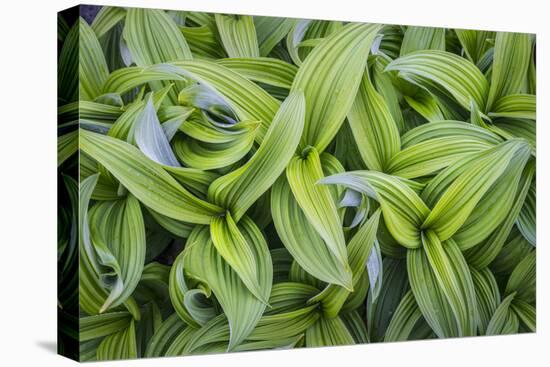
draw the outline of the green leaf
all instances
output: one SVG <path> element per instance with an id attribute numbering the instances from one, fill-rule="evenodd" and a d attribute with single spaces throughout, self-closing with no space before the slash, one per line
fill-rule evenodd
<path id="1" fill-rule="evenodd" d="M 462 336 L 462 331 L 458 325 L 456 316 L 450 303 L 442 289 L 434 271 L 423 248 L 407 251 L 407 271 L 412 292 L 424 318 L 433 331 L 439 338 L 454 337 Z M 459 276 L 450 268 L 451 275 Z M 458 303 L 456 306 L 461 307 Z"/>
<path id="2" fill-rule="evenodd" d="M 120 113 L 106 135 L 132 143 L 134 140 L 134 136 L 136 121 L 140 116 L 143 117 L 143 112 L 149 99 L 146 100 L 137 99 L 122 113 Z M 154 110 L 158 109 L 160 105 L 164 100 L 172 86 L 171 84 L 166 87 L 156 92 L 151 93 L 152 101 L 154 106 Z"/>
<path id="3" fill-rule="evenodd" d="M 498 255 L 501 251 L 504 244 L 510 233 L 524 203 L 534 174 L 534 165 L 532 162 L 527 164 L 520 181 L 513 205 L 505 219 L 495 231 L 482 243 L 473 248 L 466 251 L 465 255 L 470 265 L 475 267 L 481 269 L 489 265 Z"/>
<path id="4" fill-rule="evenodd" d="M 102 170 L 100 174 L 96 185 L 92 194 L 92 199 L 97 200 L 115 200 L 119 198 L 121 193 L 118 190 L 119 186 L 115 179 L 106 170 Z M 80 153 L 80 164 L 79 168 L 81 181 L 95 174 L 99 174 L 99 164 L 92 158 L 81 150 Z M 103 173 L 107 172 L 107 174 Z"/>
<path id="5" fill-rule="evenodd" d="M 92 27 L 96 33 L 106 31 L 99 39 L 101 45 L 104 53 L 109 70 L 111 71 L 123 68 L 132 63 L 132 61 L 122 36 L 123 30 L 123 20 L 125 16 L 125 12 L 119 15 L 108 16 L 103 19 L 100 25 L 101 29 L 94 26 L 92 22 Z M 112 96 L 114 100 L 119 97 L 116 96 Z M 97 16 L 94 20 L 100 20 Z"/>
<path id="6" fill-rule="evenodd" d="M 226 56 L 225 52 L 218 39 L 215 27 L 208 25 L 201 26 L 185 27 L 180 26 L 180 29 L 184 37 L 187 42 L 192 53 L 195 58 L 199 58 L 212 59 L 221 58 Z"/>
<path id="7" fill-rule="evenodd" d="M 126 14 L 126 10 L 122 8 L 117 7 L 103 6 L 99 11 L 93 21 L 91 26 L 96 35 L 98 39 L 102 37 L 118 23 L 125 18 Z"/>
<path id="8" fill-rule="evenodd" d="M 231 212 L 237 222 L 246 211 L 275 181 L 285 168 L 288 163 L 298 144 L 303 126 L 305 106 L 303 94 L 299 92 L 292 92 L 281 106 L 274 118 L 262 143 L 254 155 L 246 164 L 213 182 L 209 189 L 208 196 L 210 200 L 222 206 Z"/>
<path id="9" fill-rule="evenodd" d="M 377 92 L 372 84 L 367 70 L 364 74 L 355 99 L 348 113 L 348 120 L 356 143 L 362 158 L 368 168 L 372 170 L 384 171 L 390 161 L 400 150 L 400 140 L 399 131 L 388 106 L 383 97 Z"/>
<path id="10" fill-rule="evenodd" d="M 134 359 L 138 357 L 137 351 L 135 327 L 135 324 L 132 320 L 127 328 L 109 336 L 102 340 L 97 349 L 97 360 L 100 361 L 113 360 L 130 359 Z"/>
<path id="11" fill-rule="evenodd" d="M 526 92 L 530 94 L 536 94 L 536 66 L 535 62 L 536 46 L 536 40 L 534 39 L 532 43 L 532 47 L 530 60 L 528 69 L 527 74 L 526 83 L 527 85 Z"/>
<path id="12" fill-rule="evenodd" d="M 131 314 L 127 312 L 114 312 L 110 313 L 106 313 L 101 315 L 88 316 L 80 318 L 79 339 L 82 342 L 107 336 L 119 331 L 119 330 L 127 328 L 132 320 Z"/>
<path id="13" fill-rule="evenodd" d="M 205 324 L 216 315 L 214 308 L 205 300 L 211 295 L 209 289 L 198 288 L 192 289 L 185 278 L 184 259 L 186 252 L 184 251 L 179 254 L 172 266 L 170 270 L 169 283 L 169 291 L 171 302 L 179 318 L 185 322 L 189 326 L 197 328 Z M 187 307 L 194 305 L 198 307 Z M 200 305 L 200 310 L 197 309 Z"/>
<path id="14" fill-rule="evenodd" d="M 510 94 L 497 100 L 488 115 L 491 117 L 497 117 L 520 118 L 536 120 L 536 96 L 531 94 Z"/>
<path id="15" fill-rule="evenodd" d="M 99 42 L 94 32 L 84 19 L 79 18 L 79 91 L 80 99 L 85 100 L 92 100 L 102 94 L 101 92 L 103 84 L 107 79 L 109 75 L 109 71 Z"/>
<path id="16" fill-rule="evenodd" d="M 192 229 L 193 225 L 188 223 L 182 222 L 163 215 L 149 208 L 147 208 L 149 212 L 156 222 L 166 230 L 174 235 L 178 237 L 187 238 L 189 234 Z"/>
<path id="17" fill-rule="evenodd" d="M 445 29 L 441 28 L 409 26 L 404 34 L 400 52 L 400 57 L 415 51 L 424 50 L 438 50 L 445 51 Z"/>
<path id="18" fill-rule="evenodd" d="M 511 274 L 506 285 L 505 294 L 508 295 L 515 292 L 517 298 L 528 303 L 533 303 L 536 299 L 536 253 L 533 251 L 526 256 L 515 268 Z"/>
<path id="19" fill-rule="evenodd" d="M 512 300 L 513 302 L 515 295 L 514 293 L 506 297 L 500 304 L 493 315 L 491 319 L 487 328 L 486 335 L 493 335 L 514 334 L 518 333 L 519 329 L 519 320 L 517 316 L 511 307 Z"/>
<path id="20" fill-rule="evenodd" d="M 315 21 L 308 19 L 301 19 L 296 21 L 292 27 L 287 35 L 286 40 L 287 51 L 288 55 L 293 62 L 298 66 L 302 66 L 302 60 L 298 52 L 298 46 L 303 40 L 310 26 Z"/>
<path id="21" fill-rule="evenodd" d="M 90 341 L 84 342 L 79 345 L 79 362 L 92 362 L 97 361 L 97 348 L 103 339 L 95 339 Z"/>
<path id="22" fill-rule="evenodd" d="M 521 158 L 525 164 L 529 154 L 527 143 L 521 140 L 511 141 L 500 143 L 500 145 L 471 156 L 464 160 L 450 167 L 429 183 L 424 191 L 423 195 L 427 202 L 434 205 L 432 210 L 422 225 L 422 229 L 433 229 L 442 241 L 451 237 L 464 223 L 484 194 L 503 173 L 513 157 Z M 444 186 L 446 191 L 442 192 Z"/>
<path id="23" fill-rule="evenodd" d="M 70 30 L 70 28 L 66 20 L 61 14 L 62 13 L 58 13 L 57 20 L 57 38 L 59 42 L 64 42 L 68 33 Z"/>
<path id="24" fill-rule="evenodd" d="M 144 265 L 146 240 L 144 223 L 139 203 L 134 196 L 128 195 L 125 199 L 117 201 L 105 201 L 94 205 L 90 211 L 90 238 L 95 252 L 94 256 L 102 268 L 99 275 L 104 287 L 109 291 L 109 295 L 102 306 L 99 312 L 115 307 L 126 301 L 133 292 L 140 280 Z"/>
<path id="25" fill-rule="evenodd" d="M 68 309 L 72 309 L 78 306 L 79 299 L 77 290 L 78 286 L 78 280 L 76 274 L 78 270 L 79 238 L 78 234 L 79 218 L 79 186 L 77 181 L 68 175 L 62 173 L 63 186 L 59 186 L 65 190 L 59 192 L 67 198 L 68 204 L 59 207 L 58 214 L 58 244 L 57 248 L 58 270 L 58 298 L 59 308 Z"/>
<path id="26" fill-rule="evenodd" d="M 494 103 L 499 99 L 506 96 L 519 93 L 524 80 L 526 77 L 531 55 L 531 42 L 529 34 L 525 34 L 505 32 L 497 32 L 495 42 L 495 47 L 491 77 L 491 83 L 486 110 L 491 112 Z"/>
<path id="27" fill-rule="evenodd" d="M 348 24 L 325 39 L 312 51 L 298 71 L 291 90 L 302 90 L 305 96 L 306 104 L 306 113 L 304 131 L 300 145 L 300 151 L 310 145 L 316 147 L 318 151 L 322 152 L 337 133 L 349 110 L 359 87 L 366 64 L 368 54 L 374 38 L 380 27 L 376 25 L 366 24 Z"/>
<path id="28" fill-rule="evenodd" d="M 286 171 L 287 179 L 291 188 L 294 197 L 308 220 L 322 238 L 333 255 L 345 271 L 349 271 L 348 259 L 343 231 L 340 217 L 336 205 L 328 187 L 315 184 L 324 177 L 319 154 L 315 148 L 310 148 L 304 157 L 294 156 L 290 162 Z M 352 291 L 352 284 L 345 284 L 345 288 Z"/>
<path id="29" fill-rule="evenodd" d="M 228 348 L 230 352 L 245 339 L 252 331 L 258 322 L 265 309 L 266 304 L 253 295 L 247 288 L 238 275 L 217 251 L 209 237 L 207 227 L 201 227 L 197 226 L 191 234 L 188 240 L 189 245 L 185 249 L 184 268 L 190 277 L 194 278 L 203 283 L 211 289 L 222 307 L 229 322 L 231 333 Z M 263 298 L 267 299 L 271 291 L 272 274 L 271 259 L 268 250 L 260 236 L 257 229 L 250 219 L 243 217 L 241 221 L 241 230 L 254 252 L 254 258 L 257 259 L 256 269 L 258 276 L 258 281 Z"/>
<path id="30" fill-rule="evenodd" d="M 269 301 L 270 307 L 265 312 L 259 321 L 256 327 L 248 337 L 251 340 L 268 340 L 276 338 L 287 338 L 297 336 L 302 334 L 312 325 L 318 320 L 321 314 L 318 310 L 316 305 L 306 305 L 306 301 L 314 295 L 318 290 L 311 286 L 302 283 L 286 282 L 274 284 L 272 290 Z"/>
<path id="31" fill-rule="evenodd" d="M 355 291 L 357 291 L 356 287 L 367 268 L 375 246 L 376 234 L 380 216 L 380 211 L 376 211 L 359 229 L 349 242 L 347 246 L 348 260 L 352 274 L 352 284 Z M 324 313 L 328 318 L 336 317 L 339 313 L 344 303 L 350 294 L 348 290 L 337 285 L 330 284 L 320 293 L 307 302 L 312 303 L 320 302 Z"/>
<path id="32" fill-rule="evenodd" d="M 259 122 L 249 121 L 250 126 L 256 126 L 246 130 L 246 133 L 237 135 L 234 140 L 229 142 L 216 144 L 203 142 L 193 139 L 182 138 L 181 136 L 174 138 L 173 145 L 174 152 L 178 159 L 182 161 L 187 166 L 194 168 L 205 170 L 216 169 L 229 166 L 237 162 L 244 157 L 252 148 Z"/>
<path id="33" fill-rule="evenodd" d="M 306 330 L 305 338 L 306 338 L 306 347 L 332 346 L 343 345 L 349 345 L 356 343 L 340 317 L 333 318 L 329 319 L 330 318 L 321 317 L 318 321 Z"/>
<path id="34" fill-rule="evenodd" d="M 158 81 L 183 81 L 187 80 L 181 75 L 166 70 L 166 68 L 163 69 L 159 66 L 140 67 L 136 66 L 132 66 L 116 70 L 110 74 L 108 79 L 104 82 L 103 91 L 105 93 L 117 93 L 121 95 L 132 90 L 137 87 L 143 84 Z"/>
<path id="35" fill-rule="evenodd" d="M 388 333 L 388 327 L 402 299 L 409 289 L 409 283 L 407 277 L 407 270 L 404 261 L 388 257 L 383 258 L 383 278 L 382 283 L 383 285 L 377 298 L 373 299 L 372 293 L 367 296 L 367 326 L 371 341 L 382 341 Z M 399 329 L 403 323 L 395 321 L 395 326 L 391 328 L 398 332 L 395 328 Z M 394 330 L 390 333 L 394 336 Z"/>
<path id="36" fill-rule="evenodd" d="M 222 121 L 230 124 L 235 122 L 235 113 L 231 107 L 217 91 L 210 86 L 200 82 L 196 82 L 181 90 L 178 95 L 178 102 L 183 105 L 199 108 L 209 114 L 207 117 L 211 116 Z"/>
<path id="37" fill-rule="evenodd" d="M 532 332 L 536 332 L 536 311 L 535 307 L 528 303 L 520 299 L 514 299 L 511 305 L 512 309 L 517 315 L 520 321 L 528 330 Z"/>
<path id="38" fill-rule="evenodd" d="M 447 137 L 454 137 L 458 139 L 478 140 L 491 145 L 496 145 L 502 142 L 502 138 L 487 129 L 464 122 L 456 121 L 440 121 L 436 123 L 423 124 L 409 131 L 402 136 L 402 148 L 404 149 L 428 140 Z"/>
<path id="39" fill-rule="evenodd" d="M 384 71 L 387 66 L 392 60 L 388 57 L 382 54 L 375 57 L 372 67 L 372 78 L 373 84 L 377 91 L 385 101 L 395 122 L 398 127 L 399 131 L 404 131 L 404 126 L 403 115 L 400 104 L 401 95 L 395 85 L 397 78 L 391 73 L 385 73 Z"/>
<path id="40" fill-rule="evenodd" d="M 130 8 L 127 11 L 123 36 L 132 55 L 133 59 L 138 66 L 147 66 L 159 63 L 181 60 L 191 59 L 192 55 L 185 39 L 174 21 L 167 13 L 162 10 L 154 9 Z"/>
<path id="41" fill-rule="evenodd" d="M 393 315 L 385 333 L 384 342 L 391 342 L 408 340 L 414 327 L 418 321 L 422 319 L 422 314 L 415 300 L 413 293 L 409 290 L 402 298 Z"/>
<path id="42" fill-rule="evenodd" d="M 221 65 L 202 60 L 180 61 L 170 64 L 160 64 L 146 68 L 132 67 L 113 72 L 105 84 L 104 91 L 122 93 L 144 83 L 161 80 L 184 80 L 188 78 L 207 86 L 221 94 L 240 120 L 256 120 L 262 123 L 257 135 L 257 141 L 262 142 L 267 130 L 277 111 L 280 103 L 263 89 L 239 74 Z M 235 88 L 238 84 L 239 88 Z"/>
<path id="43" fill-rule="evenodd" d="M 470 266 L 470 270 L 475 289 L 478 314 L 479 319 L 477 324 L 478 330 L 480 335 L 485 335 L 486 330 L 492 316 L 495 312 L 501 300 L 500 293 L 496 280 L 491 271 L 487 268 L 478 271 L 474 268 Z"/>
<path id="44" fill-rule="evenodd" d="M 217 63 L 226 67 L 253 81 L 262 83 L 287 89 L 291 88 L 295 76 L 298 70 L 294 65 L 284 62 L 284 61 L 271 58 L 256 57 L 254 58 L 231 58 L 218 60 Z"/>
<path id="45" fill-rule="evenodd" d="M 79 99 L 79 70 L 80 66 L 79 59 L 80 51 L 78 46 L 80 41 L 80 31 L 79 22 L 76 22 L 69 30 L 65 38 L 59 54 L 57 72 L 58 77 L 57 82 L 57 89 L 58 103 L 66 103 L 75 101 Z"/>
<path id="46" fill-rule="evenodd" d="M 423 51 L 416 51 L 397 59 L 390 63 L 386 69 L 388 71 L 398 71 L 400 77 L 433 91 L 438 91 L 442 90 L 448 93 L 465 109 L 470 109 L 470 101 L 473 99 L 482 110 L 485 109 L 486 102 L 489 91 L 489 85 L 485 77 L 477 67 L 466 59 L 445 51 L 429 50 Z"/>
<path id="47" fill-rule="evenodd" d="M 275 183 L 271 190 L 271 211 L 275 227 L 281 240 L 292 256 L 308 273 L 326 282 L 349 287 L 353 281 L 351 271 L 343 267 L 316 230 L 308 220 L 306 216 L 298 204 L 284 174 Z"/>
<path id="48" fill-rule="evenodd" d="M 180 165 L 170 146 L 169 141 L 159 122 L 156 111 L 151 98 L 149 98 L 142 112 L 136 118 L 134 132 L 136 144 L 143 154 L 152 160 L 162 165 L 175 167 L 179 167 Z"/>
<path id="49" fill-rule="evenodd" d="M 188 120 L 180 126 L 180 130 L 190 137 L 199 141 L 207 143 L 220 144 L 233 142 L 242 139 L 242 136 L 251 134 L 258 126 L 256 121 L 249 120 L 236 122 L 236 123 L 229 126 L 220 126 L 209 120 L 204 112 L 198 112 L 190 115 Z"/>
<path id="50" fill-rule="evenodd" d="M 458 329 L 458 336 L 472 336 L 476 335 L 477 325 L 477 307 L 473 281 L 466 262 L 456 243 L 452 240 L 442 243 L 433 231 L 427 231 L 423 235 L 423 244 L 428 260 L 441 291 L 447 299 L 453 312 Z M 423 313 L 427 312 L 424 308 Z M 416 289 L 413 285 L 413 291 Z"/>
<path id="51" fill-rule="evenodd" d="M 150 339 L 143 357 L 151 358 L 154 357 L 160 357 L 166 355 L 167 350 L 170 346 L 176 337 L 182 333 L 186 329 L 191 330 L 180 318 L 177 313 L 174 313 L 165 320 Z"/>
<path id="52" fill-rule="evenodd" d="M 208 349 L 203 347 L 213 344 L 211 343 L 219 343 L 227 340 L 229 335 L 229 329 L 227 321 L 224 315 L 219 315 L 199 329 L 189 328 L 184 329 L 180 334 L 176 336 L 165 352 L 164 356 L 173 356 L 190 355 L 198 349 L 200 354 L 201 348 L 205 349 L 204 352 L 208 352 Z M 217 346 L 216 351 L 219 352 L 227 351 L 227 343 L 222 347 Z"/>
<path id="53" fill-rule="evenodd" d="M 278 350 L 287 349 L 291 349 L 301 342 L 303 338 L 303 334 L 294 337 L 286 338 L 269 339 L 267 340 L 252 342 L 246 342 L 237 347 L 235 351 L 250 351 L 257 350 L 274 349 Z"/>
<path id="54" fill-rule="evenodd" d="M 146 254 L 146 259 L 147 265 L 145 265 L 139 282 L 134 292 L 133 296 L 140 305 L 156 303 L 162 308 L 164 307 L 169 297 L 169 291 L 168 287 L 169 279 L 170 267 L 166 265 L 150 260 L 147 255 L 152 251 L 148 248 L 149 251 Z M 147 239 L 148 241 L 148 246 L 153 247 L 151 236 L 149 235 Z M 149 314 L 152 310 L 148 310 Z"/>
<path id="55" fill-rule="evenodd" d="M 58 137 L 57 142 L 57 166 L 60 166 L 75 153 L 77 152 L 78 148 L 78 132 L 79 131 L 75 130 L 71 132 Z"/>
<path id="56" fill-rule="evenodd" d="M 153 103 L 154 98 L 149 98 L 148 101 L 135 118 L 133 118 L 133 114 L 126 119 L 117 120 L 118 129 L 116 134 L 124 136 L 129 129 L 127 139 L 131 141 L 135 139 L 137 145 L 146 156 L 166 170 L 181 183 L 194 192 L 205 193 L 208 187 L 213 180 L 218 177 L 216 174 L 192 168 L 181 167 L 171 148 L 163 126 L 160 125 Z M 109 135 L 116 135 L 113 133 Z"/>
<path id="57" fill-rule="evenodd" d="M 99 175 L 95 174 L 83 180 L 80 185 L 79 210 L 79 228 L 78 230 L 79 236 L 79 304 L 81 309 L 89 315 L 94 315 L 98 313 L 108 296 L 108 294 L 99 280 L 98 267 L 90 236 L 90 231 L 88 215 L 88 209 L 92 193 L 98 180 Z"/>
<path id="58" fill-rule="evenodd" d="M 464 159 L 473 153 L 477 153 L 494 146 L 488 143 L 483 139 L 475 137 L 468 138 L 453 136 L 445 136 L 424 141 L 406 148 L 399 152 L 390 160 L 386 166 L 386 172 L 393 175 L 410 179 L 436 174 L 441 170 L 451 165 Z"/>
<path id="59" fill-rule="evenodd" d="M 453 239 L 457 242 L 462 250 L 473 247 L 484 240 L 505 220 L 507 215 L 512 207 L 515 199 L 526 162 L 528 156 L 524 155 L 523 159 L 519 156 L 513 158 L 503 174 L 500 177 L 484 195 L 478 203 L 474 210 L 459 230 L 453 235 Z"/>
<path id="60" fill-rule="evenodd" d="M 421 246 L 420 232 L 419 228 L 429 213 L 429 209 L 414 191 L 402 181 L 392 176 L 373 171 L 355 171 L 335 175 L 324 178 L 318 183 L 327 184 L 340 184 L 357 191 L 361 192 L 379 202 L 384 218 L 385 223 L 393 237 L 402 245 L 408 248 L 417 248 Z"/>
<path id="61" fill-rule="evenodd" d="M 356 344 L 363 344 L 369 342 L 367 331 L 362 316 L 359 312 L 354 310 L 350 312 L 344 313 L 341 317 L 348 331 L 352 336 Z"/>
<path id="62" fill-rule="evenodd" d="M 128 8 L 125 20 L 124 28 L 122 36 L 125 41 L 134 63 L 139 67 L 143 67 L 160 63 L 166 62 L 192 59 L 192 54 L 186 41 L 175 22 L 164 10 L 154 9 Z M 153 90 L 157 90 L 169 84 L 165 82 L 150 82 L 150 85 Z M 176 91 L 170 91 L 170 100 L 176 101 Z M 185 84 L 177 82 L 176 85 L 178 90 L 182 88 Z M 109 85 L 108 80 L 104 88 Z M 125 67 L 122 72 L 129 69 Z"/>
<path id="63" fill-rule="evenodd" d="M 212 217 L 220 213 L 221 209 L 214 205 L 203 201 L 195 197 L 179 184 L 165 171 L 159 166 L 151 161 L 136 148 L 117 139 L 81 130 L 80 135 L 80 148 L 106 167 L 130 192 L 144 204 L 156 211 L 171 218 L 191 223 L 208 224 Z"/>
<path id="64" fill-rule="evenodd" d="M 260 53 L 261 56 L 267 56 L 271 51 L 290 31 L 296 21 L 295 19 L 263 16 L 254 16 L 253 19 L 257 35 Z"/>
<path id="65" fill-rule="evenodd" d="M 536 123 L 534 120 L 514 118 L 512 119 L 507 118 L 495 121 L 495 123 L 489 127 L 499 135 L 508 140 L 518 138 L 526 139 L 531 147 L 531 155 L 536 157 Z"/>
<path id="66" fill-rule="evenodd" d="M 181 62 L 173 63 L 173 66 L 167 65 L 158 65 L 156 69 L 167 73 L 168 78 L 180 75 L 186 76 L 220 94 L 231 109 L 241 121 L 246 120 L 253 120 L 260 121 L 261 125 L 256 136 L 258 143 L 261 143 L 276 113 L 279 108 L 280 102 L 270 95 L 263 89 L 251 81 L 239 74 L 221 65 L 215 63 L 204 61 L 191 61 Z M 234 88 L 237 84 L 241 88 Z"/>
<path id="67" fill-rule="evenodd" d="M 212 241 L 219 253 L 238 275 L 242 281 L 250 291 L 256 297 L 261 301 L 267 304 L 269 294 L 266 295 L 265 291 L 261 289 L 261 272 L 268 272 L 267 269 L 258 268 L 258 264 L 263 263 L 271 263 L 263 259 L 257 259 L 255 254 L 254 247 L 262 247 L 262 255 L 269 254 L 266 241 L 257 227 L 251 221 L 248 229 L 249 233 L 248 237 L 257 243 L 251 244 L 240 230 L 229 212 L 223 217 L 217 217 L 212 219 L 210 230 Z"/>
<path id="68" fill-rule="evenodd" d="M 215 14 L 215 19 L 220 38 L 227 53 L 231 58 L 248 57 L 259 57 L 260 54 L 256 32 L 252 16 L 247 16 L 243 15 L 233 16 L 229 15 Z"/>
<path id="69" fill-rule="evenodd" d="M 519 231 L 512 231 L 508 237 L 500 252 L 490 264 L 490 268 L 492 272 L 499 275 L 506 274 L 511 274 L 513 270 L 521 260 L 527 256 L 530 252 L 534 250 L 533 246 L 527 241 Z"/>
<path id="70" fill-rule="evenodd" d="M 516 224 L 523 236 L 527 241 L 534 246 L 536 245 L 536 181 L 533 180 L 530 187 L 521 210 L 518 216 Z"/>
<path id="71" fill-rule="evenodd" d="M 155 301 L 151 301 L 142 306 L 142 317 L 136 326 L 136 342 L 137 356 L 142 357 L 146 349 L 148 342 L 152 336 L 160 327 L 162 323 L 162 316 L 161 311 L 159 307 Z"/>
<path id="72" fill-rule="evenodd" d="M 480 61 L 490 45 L 488 41 L 490 38 L 494 37 L 494 32 L 474 30 L 455 29 L 455 32 L 461 44 L 463 49 L 466 56 L 472 63 L 476 64 Z"/>

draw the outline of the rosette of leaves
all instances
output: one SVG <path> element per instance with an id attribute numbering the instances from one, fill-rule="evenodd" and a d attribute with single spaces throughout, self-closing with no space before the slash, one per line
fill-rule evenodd
<path id="1" fill-rule="evenodd" d="M 67 180 L 67 190 L 81 195 L 69 195 L 78 240 L 60 242 L 60 251 L 79 250 L 80 359 L 97 360 L 184 355 L 238 351 L 513 333 L 535 331 L 535 154 L 535 36 L 525 34 L 215 14 L 144 9 L 103 7 L 91 24 L 81 19 L 66 29 L 59 72 L 78 71 L 76 82 L 68 75 L 61 78 L 60 121 L 77 121 L 79 144 L 69 149 L 60 136 L 60 161 L 80 150 L 80 183 Z"/>

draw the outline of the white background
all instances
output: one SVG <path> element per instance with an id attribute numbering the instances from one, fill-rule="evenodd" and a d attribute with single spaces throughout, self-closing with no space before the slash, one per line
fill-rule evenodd
<path id="1" fill-rule="evenodd" d="M 55 355 L 56 325 L 56 31 L 56 12 L 77 3 L 72 1 L 54 0 L 35 1 L 9 0 L 2 2 L 0 27 L 0 214 L 0 366 L 67 366 L 75 363 Z M 270 15 L 433 26 L 488 29 L 537 33 L 538 121 L 538 165 L 537 169 L 538 237 L 537 261 L 538 269 L 537 334 L 368 345 L 269 352 L 253 352 L 237 354 L 102 363 L 101 366 L 208 366 L 339 366 L 344 365 L 367 366 L 393 366 L 405 364 L 409 366 L 477 366 L 483 364 L 494 366 L 533 366 L 548 365 L 550 346 L 549 305 L 549 224 L 545 223 L 548 211 L 549 95 L 550 81 L 548 77 L 550 28 L 546 1 L 465 0 L 439 1 L 402 0 L 318 1 L 292 0 L 182 0 L 178 1 L 156 0 L 107 1 L 102 4 Z"/>

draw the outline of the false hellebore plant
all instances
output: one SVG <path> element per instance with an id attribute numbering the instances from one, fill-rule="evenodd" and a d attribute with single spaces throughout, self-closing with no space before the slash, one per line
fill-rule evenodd
<path id="1" fill-rule="evenodd" d="M 499 334 L 535 331 L 535 37 L 527 34 L 323 21 L 110 7 L 103 7 L 92 23 L 60 17 L 59 38 L 59 267 L 60 352 L 83 361 L 165 356 Z"/>

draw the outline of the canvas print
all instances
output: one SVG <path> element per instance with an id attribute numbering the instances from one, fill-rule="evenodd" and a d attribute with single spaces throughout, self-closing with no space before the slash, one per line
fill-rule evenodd
<path id="1" fill-rule="evenodd" d="M 293 18 L 83 5 L 59 13 L 58 122 L 58 276 L 59 353 L 80 361 L 93 361 L 328 346 L 535 332 L 536 328 L 536 37 L 532 34 Z"/>

